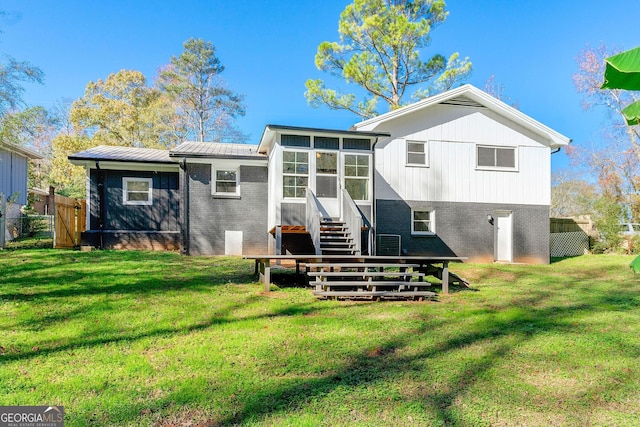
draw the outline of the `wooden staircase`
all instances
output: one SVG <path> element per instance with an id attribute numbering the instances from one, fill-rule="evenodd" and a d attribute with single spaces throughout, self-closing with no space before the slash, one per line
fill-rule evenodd
<path id="1" fill-rule="evenodd" d="M 426 290 L 432 285 L 428 282 L 424 281 L 425 273 L 415 270 L 420 266 L 416 264 L 402 264 L 396 263 L 384 264 L 357 262 L 332 262 L 328 263 L 313 263 L 307 264 L 307 273 L 310 285 L 315 287 L 313 294 L 321 298 L 371 299 L 375 300 L 386 299 L 411 299 L 422 300 L 426 297 L 434 297 L 437 293 Z"/>
<path id="2" fill-rule="evenodd" d="M 343 221 L 327 218 L 323 218 L 320 222 L 320 250 L 322 255 L 342 255 L 349 256 L 360 255 L 356 253 L 354 240 L 350 230 L 348 228 Z"/>

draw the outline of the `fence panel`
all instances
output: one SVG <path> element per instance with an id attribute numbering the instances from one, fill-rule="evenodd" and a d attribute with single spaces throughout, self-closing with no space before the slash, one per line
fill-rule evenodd
<path id="1" fill-rule="evenodd" d="M 571 232 L 550 233 L 550 253 L 551 257 L 559 257 L 584 255 L 589 253 L 589 236 L 583 231 L 575 231 Z"/>

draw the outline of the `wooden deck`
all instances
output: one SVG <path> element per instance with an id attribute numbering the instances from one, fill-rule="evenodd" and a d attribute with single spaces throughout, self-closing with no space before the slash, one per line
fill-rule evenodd
<path id="1" fill-rule="evenodd" d="M 450 280 L 449 263 L 465 261 L 466 257 L 401 256 L 356 256 L 334 255 L 256 255 L 243 258 L 256 260 L 256 271 L 265 287 L 265 292 L 268 292 L 271 279 L 271 261 L 279 262 L 287 260 L 296 264 L 296 273 L 301 274 L 300 265 L 304 264 L 308 275 L 316 280 L 310 283 L 316 286 L 315 294 L 321 297 L 350 297 L 369 296 L 374 298 L 403 296 L 419 298 L 436 294 L 425 289 L 431 284 L 423 280 L 425 276 L 433 276 L 442 280 L 442 293 L 448 293 Z M 463 279 L 453 275 L 455 279 L 464 283 Z"/>

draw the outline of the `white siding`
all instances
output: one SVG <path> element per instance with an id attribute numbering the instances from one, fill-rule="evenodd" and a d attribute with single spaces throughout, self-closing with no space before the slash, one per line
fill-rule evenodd
<path id="1" fill-rule="evenodd" d="M 376 151 L 376 168 L 385 182 L 377 182 L 377 198 L 392 199 L 486 203 L 506 203 L 544 205 L 550 204 L 550 151 L 547 141 L 516 124 L 486 109 L 438 105 L 385 123 L 375 130 L 390 132 L 393 138 L 378 143 Z M 478 144 L 482 145 L 515 147 L 517 156 L 517 171 L 480 170 L 476 166 L 476 148 Z M 406 139 L 428 141 L 429 167 L 418 167 L 406 166 Z"/>

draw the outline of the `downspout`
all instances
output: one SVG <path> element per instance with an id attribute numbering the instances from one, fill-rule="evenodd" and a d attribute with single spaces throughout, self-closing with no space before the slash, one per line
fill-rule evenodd
<path id="1" fill-rule="evenodd" d="M 372 216 L 371 220 L 373 231 L 369 233 L 370 237 L 372 241 L 369 243 L 370 255 L 376 255 L 376 244 L 377 222 L 377 208 L 376 185 L 376 167 L 375 148 L 380 139 L 377 135 L 372 146 L 372 164 L 371 168 L 373 172 L 372 183 L 372 190 L 373 194 L 372 201 Z"/>
<path id="2" fill-rule="evenodd" d="M 187 164 L 186 157 L 184 157 L 179 161 L 180 169 L 180 188 L 181 196 L 180 219 L 181 235 L 182 239 L 181 244 L 181 255 L 189 255 L 190 250 L 189 245 L 189 181 L 187 173 Z"/>
<path id="3" fill-rule="evenodd" d="M 104 250 L 104 200 L 105 196 L 104 181 L 104 176 L 103 172 L 100 167 L 100 162 L 96 160 L 97 180 L 97 185 L 98 189 L 97 193 L 99 198 L 98 208 L 99 212 L 98 216 L 99 230 L 99 241 L 100 239 L 99 248 Z"/>

